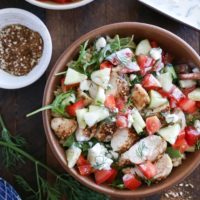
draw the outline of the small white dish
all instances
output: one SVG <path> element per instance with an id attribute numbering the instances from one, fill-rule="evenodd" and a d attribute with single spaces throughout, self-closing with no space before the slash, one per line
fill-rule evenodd
<path id="1" fill-rule="evenodd" d="M 9 89 L 16 89 L 21 88 L 27 86 L 31 84 L 37 80 L 43 75 L 47 68 L 50 62 L 52 54 L 52 42 L 50 34 L 46 26 L 45 25 L 38 17 L 31 13 L 21 9 L 9 8 L 5 9 L 0 10 L 0 29 L 8 25 L 15 24 L 20 24 L 25 26 L 33 30 L 38 32 L 41 36 L 43 40 L 43 44 L 44 44 L 42 56 L 39 62 L 27 75 L 23 76 L 15 76 L 8 73 L 0 69 L 0 88 Z"/>
<path id="2" fill-rule="evenodd" d="M 71 3 L 62 4 L 47 2 L 43 2 L 35 0 L 25 0 L 28 2 L 36 6 L 52 10 L 65 10 L 77 8 L 85 5 L 90 3 L 91 2 L 95 0 L 83 0 Z"/>
<path id="3" fill-rule="evenodd" d="M 157 0 L 138 0 L 142 3 L 174 19 L 190 26 L 198 30 L 200 30 L 200 0 L 161 0 L 163 1 Z"/>

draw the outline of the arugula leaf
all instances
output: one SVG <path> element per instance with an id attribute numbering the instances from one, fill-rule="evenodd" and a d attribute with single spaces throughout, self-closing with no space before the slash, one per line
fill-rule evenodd
<path id="1" fill-rule="evenodd" d="M 73 134 L 69 136 L 63 144 L 63 147 L 68 147 L 72 146 L 72 145 L 75 141 L 75 135 Z"/>
<path id="2" fill-rule="evenodd" d="M 149 186 L 151 186 L 152 182 L 151 180 L 147 180 L 146 178 L 145 183 Z"/>
<path id="3" fill-rule="evenodd" d="M 171 158 L 177 158 L 182 157 L 182 155 L 179 150 L 177 150 L 171 147 L 168 147 L 166 151 L 166 153 L 168 153 Z"/>

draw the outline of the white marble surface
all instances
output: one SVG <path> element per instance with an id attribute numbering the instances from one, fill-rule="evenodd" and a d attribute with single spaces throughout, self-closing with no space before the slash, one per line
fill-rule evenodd
<path id="1" fill-rule="evenodd" d="M 166 14 L 172 17 L 197 29 L 200 30 L 200 0 L 139 0 L 139 1 L 152 7 L 157 10 Z"/>

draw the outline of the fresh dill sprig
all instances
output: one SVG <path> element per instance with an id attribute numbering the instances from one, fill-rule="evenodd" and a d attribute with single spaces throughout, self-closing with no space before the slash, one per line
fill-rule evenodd
<path id="1" fill-rule="evenodd" d="M 143 153 L 144 149 L 146 149 L 147 148 L 144 143 L 145 142 L 141 142 L 141 144 L 140 142 L 136 151 L 137 156 L 141 158 L 143 157 Z"/>
<path id="2" fill-rule="evenodd" d="M 23 164 L 27 160 L 31 161 L 35 167 L 35 175 L 32 176 L 36 178 L 37 185 L 36 189 L 30 186 L 30 185 L 25 179 L 18 175 L 14 176 L 16 181 L 26 192 L 31 196 L 25 199 L 40 200 L 46 199 L 49 200 L 59 200 L 63 197 L 67 197 L 68 200 L 83 200 L 87 199 L 94 200 L 109 200 L 106 196 L 97 193 L 89 189 L 82 185 L 67 174 L 61 175 L 56 172 L 44 164 L 22 149 L 25 142 L 23 138 L 19 137 L 12 136 L 6 127 L 0 114 L 0 130 L 2 130 L 0 137 L 0 152 L 3 163 L 5 163 L 5 167 L 11 167 L 13 163 Z M 40 170 L 44 170 L 54 176 L 56 180 L 54 184 L 49 183 L 40 175 Z"/>

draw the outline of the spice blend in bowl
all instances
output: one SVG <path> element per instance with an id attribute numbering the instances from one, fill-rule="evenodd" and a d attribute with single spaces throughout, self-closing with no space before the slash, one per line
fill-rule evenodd
<path id="1" fill-rule="evenodd" d="M 41 58 L 43 50 L 43 41 L 39 33 L 32 30 L 22 25 L 18 24 L 15 24 L 4 27 L 1 31 L 0 29 L 0 68 L 5 71 L 13 75 L 18 76 L 22 76 L 28 74 L 38 63 L 40 58 Z"/>

